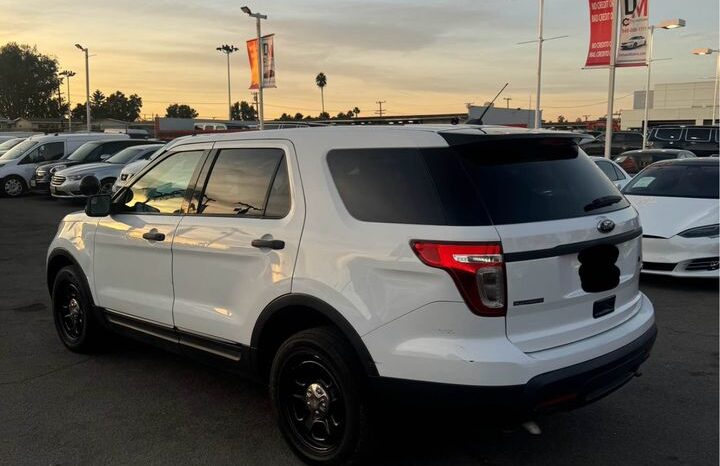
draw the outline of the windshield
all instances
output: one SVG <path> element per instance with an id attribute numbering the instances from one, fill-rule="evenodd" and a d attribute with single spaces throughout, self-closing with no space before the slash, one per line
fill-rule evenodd
<path id="1" fill-rule="evenodd" d="M 88 142 L 80 146 L 65 159 L 75 161 L 83 161 L 87 158 L 91 156 L 94 152 L 103 142 Z"/>
<path id="2" fill-rule="evenodd" d="M 145 152 L 148 149 L 144 148 L 130 147 L 120 151 L 113 156 L 106 160 L 107 163 L 120 164 L 126 164 L 131 161 L 137 156 L 141 153 Z"/>
<path id="3" fill-rule="evenodd" d="M 15 146 L 24 140 L 24 138 L 15 138 L 6 141 L 0 144 L 0 151 L 6 151 Z"/>
<path id="4" fill-rule="evenodd" d="M 718 165 L 707 165 L 667 163 L 650 167 L 638 175 L 624 188 L 623 193 L 629 195 L 638 195 L 668 197 L 703 198 L 718 199 L 719 191 L 718 185 L 720 181 Z"/>
<path id="5" fill-rule="evenodd" d="M 18 144 L 0 156 L 0 160 L 13 160 L 21 156 L 38 143 L 34 140 L 27 140 Z"/>

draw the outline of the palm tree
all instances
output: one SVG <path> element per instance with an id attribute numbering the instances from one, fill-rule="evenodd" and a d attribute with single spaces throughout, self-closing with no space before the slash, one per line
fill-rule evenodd
<path id="1" fill-rule="evenodd" d="M 325 113 L 324 100 L 324 87 L 326 86 L 327 82 L 327 78 L 325 74 L 321 72 L 316 76 L 316 85 L 320 88 L 321 92 L 321 97 L 322 111 L 323 115 Z"/>
<path id="2" fill-rule="evenodd" d="M 353 115 L 354 113 L 355 118 L 357 118 L 360 112 L 360 109 L 358 107 L 354 107 L 352 110 Z"/>

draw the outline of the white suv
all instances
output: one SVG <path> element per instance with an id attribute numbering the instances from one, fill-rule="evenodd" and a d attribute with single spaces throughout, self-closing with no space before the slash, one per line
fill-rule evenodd
<path id="1" fill-rule="evenodd" d="M 576 407 L 604 396 L 630 380 L 648 356 L 656 335 L 652 302 L 638 290 L 642 232 L 636 212 L 601 171 L 576 145 L 577 134 L 476 126 L 418 127 L 332 127 L 205 135 L 173 143 L 116 194 L 90 196 L 85 212 L 67 215 L 48 251 L 47 277 L 58 334 L 68 349 L 88 352 L 107 329 L 150 340 L 186 353 L 208 356 L 267 378 L 280 429 L 293 450 L 304 460 L 318 464 L 338 464 L 356 453 L 367 431 L 369 399 L 384 391 L 406 394 L 428 387 L 436 404 L 441 390 L 465 396 L 468 403 L 514 415 L 531 415 L 553 409 Z"/>

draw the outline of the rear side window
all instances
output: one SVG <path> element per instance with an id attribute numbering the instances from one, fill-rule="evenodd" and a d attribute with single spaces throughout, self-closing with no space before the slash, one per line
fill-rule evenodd
<path id="1" fill-rule="evenodd" d="M 333 150 L 328 155 L 328 165 L 341 199 L 351 215 L 358 220 L 373 222 L 463 226 L 534 222 L 596 214 L 628 207 L 613 184 L 593 166 L 593 161 L 579 151 L 573 142 L 553 139 L 519 139 L 454 144 L 449 148 L 423 149 L 383 149 Z M 594 208 L 588 207 L 595 199 L 614 195 L 618 201 L 606 206 Z"/>
<path id="2" fill-rule="evenodd" d="M 685 140 L 688 141 L 705 142 L 709 142 L 711 137 L 711 128 L 687 128 L 686 133 Z"/>
<path id="3" fill-rule="evenodd" d="M 614 168 L 610 162 L 602 161 L 597 161 L 596 163 L 598 166 L 605 174 L 610 180 L 615 180 L 619 179 L 616 172 Z"/>
<path id="4" fill-rule="evenodd" d="M 682 130 L 681 128 L 657 128 L 655 134 L 655 138 L 659 140 L 672 141 L 678 140 L 681 138 Z"/>
<path id="5" fill-rule="evenodd" d="M 284 152 L 279 149 L 266 149 L 224 149 L 220 151 L 210 173 L 198 210 L 198 214 L 215 214 L 254 217 L 261 217 L 265 215 L 266 204 L 279 167 L 284 158 Z M 278 200 L 274 199 L 272 207 L 274 213 L 283 210 Z M 281 196 L 282 187 L 278 186 L 274 198 Z"/>

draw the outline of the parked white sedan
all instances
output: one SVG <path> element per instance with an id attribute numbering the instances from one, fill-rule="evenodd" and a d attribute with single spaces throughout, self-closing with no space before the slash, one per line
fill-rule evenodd
<path id="1" fill-rule="evenodd" d="M 718 277 L 720 265 L 719 226 L 720 222 L 719 203 L 719 178 L 720 161 L 714 158 L 697 158 L 671 160 L 654 163 L 641 172 L 622 190 L 626 197 L 638 211 L 643 229 L 643 272 L 684 277 Z"/>

